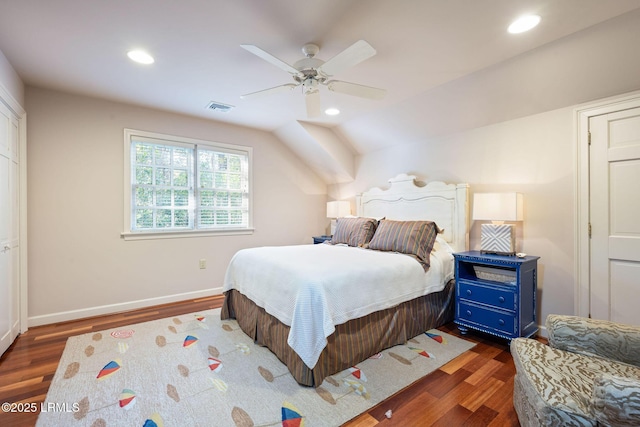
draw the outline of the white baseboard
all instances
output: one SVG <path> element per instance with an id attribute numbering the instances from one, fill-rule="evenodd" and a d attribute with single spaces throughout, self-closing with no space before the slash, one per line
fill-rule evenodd
<path id="1" fill-rule="evenodd" d="M 546 326 L 539 326 L 538 334 L 537 335 L 541 337 L 549 339 L 548 338 L 548 332 Z"/>
<path id="2" fill-rule="evenodd" d="M 43 315 L 38 316 L 28 317 L 28 323 L 29 327 L 37 326 L 102 315 L 137 309 L 157 305 L 181 301 L 190 299 L 206 297 L 222 294 L 222 287 L 190 292 L 127 302 L 87 308 Z"/>

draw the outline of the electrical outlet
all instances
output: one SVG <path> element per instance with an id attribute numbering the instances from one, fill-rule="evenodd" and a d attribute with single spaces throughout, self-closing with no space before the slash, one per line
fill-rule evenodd
<path id="1" fill-rule="evenodd" d="M 200 259 L 199 262 L 199 268 L 202 269 L 206 269 L 206 259 Z"/>

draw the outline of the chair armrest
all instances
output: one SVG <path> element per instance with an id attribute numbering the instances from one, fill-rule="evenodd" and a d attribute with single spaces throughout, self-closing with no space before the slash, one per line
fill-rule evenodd
<path id="1" fill-rule="evenodd" d="M 627 325 L 619 323 L 573 316 L 557 315 L 548 315 L 546 322 L 547 331 L 549 336 L 549 343 L 552 347 L 585 355 L 592 355 L 612 359 L 640 367 L 640 327 Z"/>
<path id="2" fill-rule="evenodd" d="M 591 406 L 593 413 L 593 417 L 598 421 L 599 425 L 614 426 L 640 426 L 640 379 L 632 378 L 624 378 L 608 374 L 600 374 L 595 378 Z"/>

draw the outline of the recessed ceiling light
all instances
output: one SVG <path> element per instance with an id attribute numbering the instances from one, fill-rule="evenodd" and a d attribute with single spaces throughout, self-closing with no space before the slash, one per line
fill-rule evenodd
<path id="1" fill-rule="evenodd" d="M 329 108 L 325 110 L 325 114 L 327 115 L 334 116 L 340 114 L 340 110 L 336 108 Z"/>
<path id="2" fill-rule="evenodd" d="M 132 50 L 127 53 L 128 57 L 132 60 L 139 63 L 144 64 L 150 64 L 154 63 L 154 58 L 146 52 L 141 50 Z"/>
<path id="3" fill-rule="evenodd" d="M 538 25 L 541 19 L 540 15 L 527 15 L 519 18 L 511 24 L 508 28 L 508 32 L 514 34 L 525 32 L 532 29 Z"/>

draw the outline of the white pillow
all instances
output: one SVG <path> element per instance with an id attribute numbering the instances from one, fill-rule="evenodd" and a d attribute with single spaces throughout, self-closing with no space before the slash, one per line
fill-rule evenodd
<path id="1" fill-rule="evenodd" d="M 436 240 L 434 244 L 433 251 L 441 250 L 447 252 L 452 253 L 456 252 L 455 251 L 441 235 L 437 235 Z"/>

